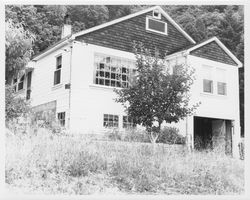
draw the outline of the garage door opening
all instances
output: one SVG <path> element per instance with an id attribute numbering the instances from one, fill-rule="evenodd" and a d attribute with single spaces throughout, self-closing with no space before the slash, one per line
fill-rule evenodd
<path id="1" fill-rule="evenodd" d="M 232 120 L 220 119 L 212 118 L 198 117 L 194 117 L 194 147 L 196 150 L 211 149 L 216 149 L 227 154 L 232 154 L 232 130 L 233 132 Z"/>

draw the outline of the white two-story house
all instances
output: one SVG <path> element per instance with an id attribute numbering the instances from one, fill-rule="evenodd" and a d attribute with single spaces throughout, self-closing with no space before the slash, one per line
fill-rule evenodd
<path id="1" fill-rule="evenodd" d="M 170 124 L 179 128 L 181 134 L 187 136 L 190 146 L 195 148 L 195 138 L 199 139 L 204 148 L 208 141 L 212 141 L 214 147 L 218 144 L 228 152 L 237 152 L 237 146 L 240 136 L 238 68 L 243 66 L 240 61 L 215 37 L 198 44 L 158 5 L 141 11 L 71 35 L 71 25 L 65 24 L 63 28 L 61 40 L 41 53 L 35 56 L 29 64 L 30 69 L 22 79 L 16 80 L 17 90 L 27 96 L 33 107 L 34 111 L 41 115 L 45 112 L 50 112 L 54 118 L 58 119 L 62 125 L 71 130 L 72 133 L 88 134 L 93 133 L 101 133 L 108 127 L 123 129 L 133 125 L 124 110 L 124 106 L 115 102 L 116 95 L 112 89 L 117 88 L 128 87 L 129 79 L 135 71 L 135 57 L 133 53 L 133 41 L 142 42 L 145 47 L 153 50 L 157 47 L 162 55 L 167 54 L 168 64 L 185 63 L 195 69 L 195 75 L 196 79 L 191 89 L 191 103 L 202 102 L 195 114 L 176 124 Z"/>

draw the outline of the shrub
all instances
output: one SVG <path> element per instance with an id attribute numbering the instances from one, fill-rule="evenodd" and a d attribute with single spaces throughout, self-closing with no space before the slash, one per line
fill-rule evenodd
<path id="1" fill-rule="evenodd" d="M 7 85 L 5 87 L 5 116 L 6 124 L 8 127 L 8 123 L 19 118 L 20 117 L 27 117 L 27 115 L 30 111 L 30 106 L 26 99 L 19 96 L 15 93 L 13 88 L 14 87 Z"/>
<path id="2" fill-rule="evenodd" d="M 179 134 L 179 130 L 177 128 L 173 127 L 164 127 L 161 131 L 157 141 L 158 143 L 173 144 L 185 144 L 185 137 Z"/>
<path id="3" fill-rule="evenodd" d="M 150 139 L 148 133 L 147 135 L 145 131 L 137 129 L 130 129 L 126 131 L 125 132 L 124 141 L 132 142 L 136 142 L 149 143 L 150 141 Z"/>
<path id="4" fill-rule="evenodd" d="M 107 136 L 109 140 L 114 141 L 121 140 L 122 139 L 121 132 L 120 133 L 119 129 L 113 128 L 115 129 L 109 129 L 106 133 Z"/>

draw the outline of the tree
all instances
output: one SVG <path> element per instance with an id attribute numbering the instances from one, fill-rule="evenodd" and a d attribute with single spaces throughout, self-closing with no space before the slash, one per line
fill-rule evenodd
<path id="1" fill-rule="evenodd" d="M 6 22 L 6 29 L 5 35 L 6 39 L 5 48 L 5 76 L 6 84 L 11 84 L 11 81 L 15 75 L 16 77 L 20 71 L 24 70 L 24 69 L 30 58 L 32 54 L 32 43 L 34 40 L 34 35 L 29 32 L 30 31 L 25 31 L 21 24 L 15 24 L 10 20 Z"/>
<path id="2" fill-rule="evenodd" d="M 193 82 L 193 75 L 194 71 L 183 65 L 175 65 L 172 74 L 170 67 L 166 65 L 165 59 L 161 59 L 157 50 L 152 53 L 141 44 L 136 44 L 134 49 L 136 60 L 136 65 L 137 73 L 135 77 L 128 88 L 124 88 L 120 90 L 115 90 L 118 95 L 116 101 L 123 104 L 128 114 L 136 124 L 140 124 L 144 126 L 151 137 L 151 142 L 155 143 L 160 133 L 162 123 L 165 121 L 166 123 L 177 122 L 193 112 L 193 110 L 199 105 L 189 106 L 189 95 L 188 93 Z"/>

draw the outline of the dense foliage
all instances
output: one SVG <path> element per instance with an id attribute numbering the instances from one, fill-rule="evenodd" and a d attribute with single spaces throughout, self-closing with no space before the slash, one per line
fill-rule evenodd
<path id="1" fill-rule="evenodd" d="M 141 10 L 151 6 L 152 5 L 7 5 L 5 11 L 7 22 L 10 18 L 15 23 L 22 24 L 23 28 L 36 36 L 36 40 L 33 44 L 32 48 L 35 54 L 45 49 L 59 40 L 61 35 L 61 26 L 63 22 L 63 18 L 67 12 L 71 17 L 73 28 L 73 32 L 77 32 L 103 23 Z M 240 61 L 244 63 L 244 7 L 236 5 L 205 5 L 201 6 L 197 5 L 170 5 L 172 6 L 162 5 L 163 9 L 179 24 L 183 27 L 186 32 L 197 42 L 199 42 L 212 36 L 217 36 L 236 56 Z M 241 127 L 244 128 L 244 67 L 240 71 L 239 84 L 240 82 L 240 93 Z"/>
<path id="2" fill-rule="evenodd" d="M 160 58 L 158 51 L 152 52 L 141 44 L 135 44 L 134 50 L 136 59 L 136 73 L 133 82 L 131 82 L 129 88 L 124 88 L 121 90 L 115 90 L 118 95 L 116 101 L 123 104 L 129 116 L 133 119 L 134 123 L 143 125 L 151 136 L 152 143 L 156 141 L 159 135 L 161 128 L 163 122 L 169 123 L 173 122 L 177 122 L 193 112 L 193 111 L 199 104 L 191 106 L 189 104 L 190 95 L 189 97 L 189 91 L 194 79 L 193 75 L 194 71 L 191 67 L 188 67 L 183 64 L 172 66 L 166 65 L 166 61 Z"/>
<path id="3" fill-rule="evenodd" d="M 5 117 L 6 123 L 10 122 L 14 119 L 16 119 L 19 117 L 21 117 L 27 115 L 30 110 L 29 109 L 29 104 L 25 99 L 20 97 L 16 94 L 13 92 L 13 88 L 10 86 L 6 86 L 5 89 Z"/>

